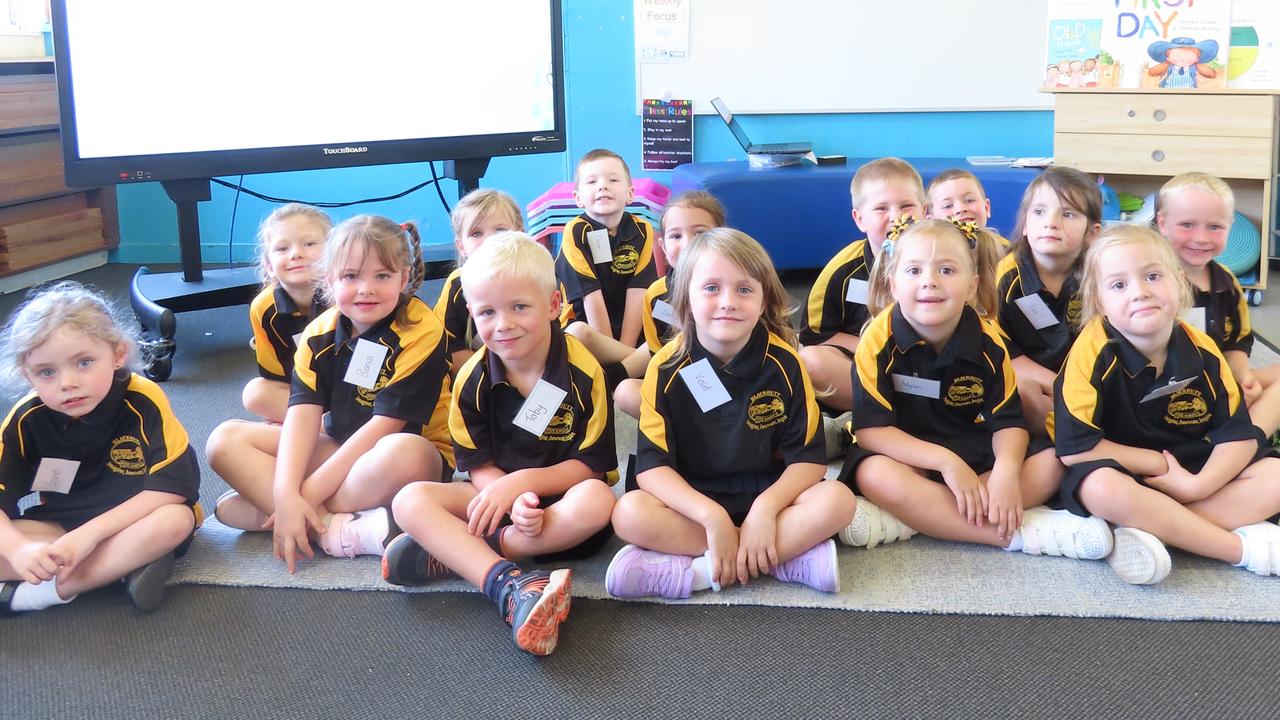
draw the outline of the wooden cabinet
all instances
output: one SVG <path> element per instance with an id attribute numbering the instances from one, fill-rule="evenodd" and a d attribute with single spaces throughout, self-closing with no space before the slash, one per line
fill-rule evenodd
<path id="1" fill-rule="evenodd" d="M 65 260 L 114 248 L 119 241 L 115 188 L 69 189 L 64 180 L 56 85 L 51 61 L 0 62 L 0 278 Z"/>
<path id="2" fill-rule="evenodd" d="M 1231 185 L 1236 197 L 1236 208 L 1259 227 L 1262 235 L 1257 280 L 1246 287 L 1261 289 L 1266 287 L 1270 251 L 1274 236 L 1275 182 L 1277 170 L 1277 94 L 1264 91 L 1238 91 L 1114 90 L 1092 89 L 1056 92 L 1054 124 L 1054 163 L 1105 176 L 1111 186 L 1143 197 L 1157 190 L 1170 177 L 1188 171 L 1201 171 L 1221 177 Z"/>

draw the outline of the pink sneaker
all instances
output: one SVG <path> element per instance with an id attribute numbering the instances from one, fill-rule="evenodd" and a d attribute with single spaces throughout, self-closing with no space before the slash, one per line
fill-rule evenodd
<path id="1" fill-rule="evenodd" d="M 773 573 L 779 581 L 803 584 L 822 592 L 835 593 L 839 591 L 840 581 L 835 541 L 829 539 L 820 543 L 804 553 L 778 565 Z"/>
<path id="2" fill-rule="evenodd" d="M 670 599 L 681 599 L 690 597 L 693 575 L 690 556 L 668 554 L 645 550 L 633 545 L 627 544 L 615 555 L 607 568 L 605 582 L 607 592 L 616 597 L 626 598 L 652 596 L 659 596 Z"/>
<path id="3" fill-rule="evenodd" d="M 260 532 L 264 531 L 263 525 L 269 516 L 258 509 L 236 491 L 230 490 L 221 495 L 216 501 L 214 514 L 218 521 L 231 528 L 254 532 Z"/>

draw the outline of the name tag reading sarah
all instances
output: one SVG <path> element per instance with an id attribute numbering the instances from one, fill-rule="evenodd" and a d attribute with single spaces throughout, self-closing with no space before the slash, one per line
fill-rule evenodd
<path id="1" fill-rule="evenodd" d="M 670 325 L 675 325 L 675 319 L 673 307 L 668 303 L 660 299 L 655 301 L 651 314 L 654 319 Z"/>
<path id="2" fill-rule="evenodd" d="M 65 494 L 70 490 L 81 462 L 72 460 L 53 458 L 43 458 L 39 465 L 31 489 L 38 492 L 53 492 Z"/>
<path id="3" fill-rule="evenodd" d="M 1179 317 L 1184 321 L 1203 332 L 1207 330 L 1207 316 L 1205 307 L 1192 307 L 1181 313 Z"/>
<path id="4" fill-rule="evenodd" d="M 847 288 L 845 300 L 852 303 L 866 305 L 868 300 L 869 292 L 869 284 L 867 281 L 858 279 L 850 279 Z"/>
<path id="5" fill-rule="evenodd" d="M 370 390 L 375 388 L 380 369 L 389 349 L 389 347 L 363 339 L 358 340 L 351 360 L 344 377 L 344 381 Z"/>
<path id="6" fill-rule="evenodd" d="M 940 398 L 940 381 L 898 374 L 891 375 L 895 391 L 907 394 L 928 398 L 936 399 Z"/>
<path id="7" fill-rule="evenodd" d="M 1059 324 L 1059 320 L 1049 308 L 1039 294 L 1020 297 L 1015 299 L 1016 304 L 1027 319 L 1037 330 Z"/>
<path id="8" fill-rule="evenodd" d="M 594 230 L 586 233 L 586 239 L 592 254 L 592 260 L 594 264 L 609 263 L 613 262 L 613 251 L 610 245 L 608 231 L 606 230 Z"/>
<path id="9" fill-rule="evenodd" d="M 731 397 L 718 377 L 707 358 L 703 359 L 680 370 L 679 374 L 698 403 L 701 410 L 705 413 L 730 401 Z"/>
<path id="10" fill-rule="evenodd" d="M 512 421 L 514 425 L 531 433 L 536 437 L 540 437 L 554 416 L 562 401 L 567 396 L 567 391 L 543 380 L 539 380 Z"/>
<path id="11" fill-rule="evenodd" d="M 1173 393 L 1185 388 L 1193 382 L 1195 378 L 1194 377 L 1181 380 L 1173 381 L 1163 386 L 1158 387 L 1150 391 L 1140 401 L 1141 403 L 1167 396 Z"/>

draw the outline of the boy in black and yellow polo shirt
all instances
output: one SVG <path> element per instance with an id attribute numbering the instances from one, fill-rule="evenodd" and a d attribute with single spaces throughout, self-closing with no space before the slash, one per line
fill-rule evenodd
<path id="1" fill-rule="evenodd" d="M 480 588 L 499 605 L 519 648 L 541 656 L 553 651 L 569 607 L 571 570 L 523 572 L 511 559 L 537 558 L 543 562 L 590 555 L 608 541 L 614 497 L 609 487 L 617 478 L 611 404 L 600 365 L 576 339 L 565 335 L 558 324 L 560 305 L 551 255 L 526 235 L 506 232 L 487 240 L 462 268 L 462 284 L 477 331 L 485 345 L 459 371 L 449 415 L 459 469 L 470 472 L 470 481 L 445 484 L 419 481 L 403 489 L 393 501 L 394 519 L 406 532 L 389 543 L 383 564 L 384 579 L 395 584 L 420 584 L 451 570 Z"/>
<path id="2" fill-rule="evenodd" d="M 572 306 L 574 318 L 586 321 L 593 329 L 634 348 L 640 338 L 644 290 L 658 278 L 653 256 L 654 230 L 648 222 L 627 213 L 626 208 L 633 196 L 631 177 L 625 161 L 618 154 L 598 148 L 587 153 L 578 164 L 575 180 L 574 200 L 585 212 L 565 225 L 555 273 L 568 292 L 564 301 Z"/>

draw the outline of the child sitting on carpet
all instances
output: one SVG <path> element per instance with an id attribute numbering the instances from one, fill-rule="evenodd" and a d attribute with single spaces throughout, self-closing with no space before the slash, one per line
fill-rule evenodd
<path id="1" fill-rule="evenodd" d="M 298 338 L 308 323 L 326 309 L 322 294 L 317 286 L 316 265 L 323 255 L 324 241 L 333 224 L 327 214 L 317 208 L 297 203 L 290 203 L 276 209 L 263 220 L 257 234 L 263 290 L 251 301 L 249 314 L 253 335 L 253 343 L 260 376 L 247 383 L 242 394 L 243 406 L 251 413 L 274 423 L 282 422 L 288 405 L 289 387 Z"/>
<path id="2" fill-rule="evenodd" d="M 519 648 L 538 655 L 549 654 L 557 644 L 559 624 L 568 616 L 571 571 L 523 571 L 513 561 L 530 558 L 541 564 L 591 556 L 613 535 L 608 524 L 615 498 L 609 487 L 617 478 L 612 407 L 599 362 L 574 338 L 559 328 L 560 299 L 551 254 L 523 233 L 501 233 L 473 253 L 461 270 L 461 281 L 483 348 L 459 369 L 450 412 L 450 425 L 459 469 L 470 473 L 469 482 L 415 482 L 397 493 L 394 503 L 395 522 L 407 532 L 390 541 L 383 559 L 383 577 L 393 584 L 416 585 L 455 570 L 499 605 Z"/>
<path id="3" fill-rule="evenodd" d="M 349 218 L 331 231 L 323 262 L 326 296 L 334 306 L 308 325 L 297 346 L 289 408 L 282 427 L 230 420 L 215 428 L 207 442 L 208 463 L 234 489 L 218 499 L 215 516 L 226 525 L 248 531 L 274 530 L 274 551 L 293 573 L 299 556 L 312 557 L 311 540 L 317 538 L 322 549 L 332 556 L 380 555 L 393 530 L 386 507 L 399 489 L 413 480 L 450 478 L 453 456 L 446 423 L 450 390 L 444 329 L 435 315 L 415 294 L 425 274 L 418 231 L 414 223 L 399 224 L 382 217 L 365 215 Z"/>
<path id="4" fill-rule="evenodd" d="M 19 307 L 4 330 L 3 343 L 14 376 L 34 389 L 9 412 L 0 431 L 0 614 L 41 609 L 71 601 L 79 594 L 123 578 L 128 596 L 140 610 L 153 610 L 160 604 L 175 557 L 185 551 L 198 520 L 199 467 L 186 433 L 157 384 L 128 370 L 137 346 L 127 325 L 119 321 L 103 298 L 74 282 L 64 282 L 42 291 Z"/>
<path id="5" fill-rule="evenodd" d="M 854 509 L 852 492 L 838 482 L 822 480 L 826 469 L 824 437 L 814 390 L 799 358 L 789 317 L 789 299 L 766 252 L 754 239 L 734 229 L 714 228 L 695 237 L 684 250 L 672 278 L 671 301 L 677 325 L 685 330 L 651 359 L 642 386 L 638 441 L 637 488 L 620 498 L 612 519 L 618 536 L 629 543 L 611 561 L 605 578 L 607 592 L 619 597 L 660 596 L 680 599 L 697 590 L 718 589 L 765 574 L 827 592 L 839 591 L 839 570 L 832 535 L 851 521 Z"/>

